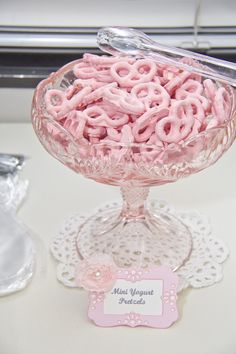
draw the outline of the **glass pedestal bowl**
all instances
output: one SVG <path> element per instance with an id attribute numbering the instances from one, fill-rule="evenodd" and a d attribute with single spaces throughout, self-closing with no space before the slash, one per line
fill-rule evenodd
<path id="1" fill-rule="evenodd" d="M 206 130 L 178 144 L 170 144 L 165 148 L 147 144 L 95 143 L 86 144 L 76 139 L 58 123 L 54 120 L 46 110 L 44 98 L 46 92 L 53 88 L 64 90 L 76 79 L 73 73 L 73 67 L 77 61 L 68 64 L 39 84 L 35 92 L 32 108 L 32 120 L 35 131 L 40 141 L 47 151 L 57 159 L 72 170 L 98 182 L 120 187 L 123 200 L 123 206 L 120 210 L 116 205 L 106 210 L 99 211 L 86 220 L 78 231 L 77 244 L 77 250 L 82 259 L 98 253 L 110 254 L 118 265 L 123 267 L 136 266 L 146 267 L 150 264 L 158 265 L 163 264 L 168 265 L 174 270 L 178 269 L 189 259 L 192 249 L 192 239 L 190 231 L 184 223 L 170 213 L 164 212 L 160 205 L 154 203 L 147 207 L 146 202 L 150 187 L 172 182 L 202 170 L 215 163 L 232 144 L 236 134 L 235 94 L 232 87 L 224 85 L 230 96 L 231 102 L 231 110 L 227 122 L 220 126 Z"/>

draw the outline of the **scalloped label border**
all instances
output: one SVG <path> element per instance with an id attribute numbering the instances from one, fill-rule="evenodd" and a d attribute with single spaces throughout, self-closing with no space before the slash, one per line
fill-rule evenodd
<path id="1" fill-rule="evenodd" d="M 131 326 L 129 327 L 144 326 L 158 328 L 168 328 L 178 319 L 177 296 L 178 276 L 172 272 L 170 268 L 166 266 L 162 266 L 143 269 L 138 268 L 126 269 L 119 269 L 117 275 L 117 280 L 111 291 L 107 293 L 91 292 L 89 296 L 89 301 L 88 316 L 96 325 L 104 327 L 121 326 Z"/>

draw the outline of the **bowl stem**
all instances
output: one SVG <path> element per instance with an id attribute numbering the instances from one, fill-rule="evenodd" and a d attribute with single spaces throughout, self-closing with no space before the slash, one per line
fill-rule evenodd
<path id="1" fill-rule="evenodd" d="M 123 200 L 123 206 L 121 212 L 121 216 L 126 219 L 144 219 L 147 212 L 146 209 L 146 201 L 149 193 L 149 189 L 148 187 L 144 187 L 138 186 L 134 183 L 131 181 L 132 182 L 128 182 L 121 185 L 121 192 Z"/>

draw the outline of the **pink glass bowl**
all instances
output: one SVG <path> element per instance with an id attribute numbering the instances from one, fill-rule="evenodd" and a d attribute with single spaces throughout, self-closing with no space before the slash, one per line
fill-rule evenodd
<path id="1" fill-rule="evenodd" d="M 216 162 L 233 143 L 236 133 L 236 122 L 235 93 L 233 87 L 224 85 L 231 98 L 231 110 L 227 122 L 221 126 L 206 130 L 181 143 L 169 145 L 165 148 L 160 148 L 154 145 L 140 144 L 101 143 L 84 145 L 81 141 L 77 140 L 57 122 L 50 115 L 46 110 L 44 98 L 46 91 L 53 88 L 64 90 L 76 79 L 73 73 L 73 66 L 79 61 L 75 61 L 66 65 L 39 84 L 35 91 L 32 107 L 32 120 L 34 129 L 41 143 L 49 153 L 72 170 L 98 182 L 122 187 L 123 208 L 114 207 L 97 213 L 87 220 L 78 230 L 77 247 L 79 254 L 83 259 L 97 253 L 106 253 L 112 255 L 119 266 L 146 266 L 150 264 L 167 264 L 176 270 L 189 259 L 192 249 L 192 240 L 191 233 L 187 226 L 173 215 L 151 205 L 147 208 L 146 203 L 149 187 L 176 181 L 181 178 L 200 171 Z M 222 85 L 217 81 L 218 86 Z"/>

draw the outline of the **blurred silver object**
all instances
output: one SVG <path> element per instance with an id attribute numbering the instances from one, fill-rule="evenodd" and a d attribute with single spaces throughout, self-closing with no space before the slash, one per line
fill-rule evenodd
<path id="1" fill-rule="evenodd" d="M 13 292 L 21 290 L 27 285 L 33 274 L 35 262 L 35 246 L 29 230 L 23 225 L 10 213 L 3 211 L 0 207 L 0 296 L 6 295 Z"/>
<path id="2" fill-rule="evenodd" d="M 25 198 L 28 187 L 28 181 L 23 180 L 23 181 L 19 178 L 18 173 L 22 168 L 25 162 L 26 158 L 24 155 L 16 154 L 12 154 L 0 153 L 0 207 L 6 211 L 10 210 L 15 212 L 19 206 Z"/>
<path id="3" fill-rule="evenodd" d="M 8 154 L 0 153 L 0 175 L 14 174 L 15 173 L 21 169 L 26 159 L 24 155 L 12 154 Z"/>
<path id="4" fill-rule="evenodd" d="M 28 283 L 31 278 L 34 271 L 35 257 L 35 244 L 30 231 L 19 221 L 15 215 L 15 213 L 26 196 L 28 187 L 28 180 L 21 180 L 18 173 L 21 169 L 25 161 L 25 157 L 22 155 L 0 154 L 0 296 L 8 294 L 23 289 Z"/>
<path id="5" fill-rule="evenodd" d="M 8 174 L 2 175 L 0 172 L 0 206 L 3 210 L 12 212 L 16 212 L 19 207 L 22 203 L 26 196 L 28 188 L 28 184 L 29 184 L 27 180 L 21 180 L 18 175 L 17 173 L 12 174 Z"/>

